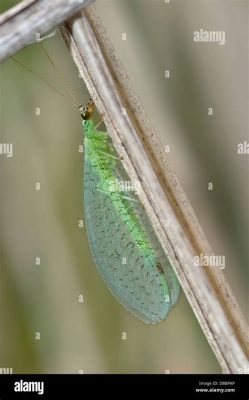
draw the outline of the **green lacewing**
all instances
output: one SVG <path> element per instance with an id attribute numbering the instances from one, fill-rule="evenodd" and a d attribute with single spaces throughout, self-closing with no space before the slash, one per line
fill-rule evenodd
<path id="1" fill-rule="evenodd" d="M 153 230 L 144 208 L 135 191 L 132 185 L 124 186 L 119 184 L 130 182 L 129 178 L 118 156 L 108 133 L 97 130 L 93 117 L 94 104 L 91 98 L 84 108 L 80 107 L 84 134 L 84 209 L 88 238 L 93 258 L 98 271 L 109 289 L 119 302 L 129 311 L 138 318 L 148 324 L 155 324 L 165 319 L 168 313 L 178 300 L 180 289 L 179 283 L 175 275 L 170 262 L 163 250 Z"/>
<path id="2" fill-rule="evenodd" d="M 129 178 L 118 156 L 108 133 L 97 130 L 93 117 L 94 104 L 91 98 L 85 108 L 79 107 L 81 113 L 83 128 L 85 136 L 84 143 L 84 210 L 89 243 L 97 269 L 107 286 L 118 301 L 122 305 L 136 317 L 148 324 L 155 324 L 165 319 L 168 313 L 178 300 L 180 290 L 180 286 L 172 268 L 170 261 L 163 250 L 156 236 L 143 206 L 134 190 L 128 190 L 118 183 L 131 183 Z M 14 61 L 32 73 L 55 90 L 64 97 L 63 93 L 46 81 L 20 61 L 12 57 Z M 46 49 L 42 46 L 50 62 L 58 72 L 56 67 L 51 58 L 47 53 Z M 65 82 L 64 85 L 75 103 L 75 99 Z M 134 188 L 131 184 L 128 188 Z"/>

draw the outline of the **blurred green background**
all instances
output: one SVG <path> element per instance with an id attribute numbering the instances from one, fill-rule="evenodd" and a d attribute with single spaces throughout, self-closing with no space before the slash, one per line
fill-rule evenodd
<path id="1" fill-rule="evenodd" d="M 10 367 L 17 373 L 78 373 L 79 369 L 87 373 L 211 373 L 221 372 L 219 366 L 183 293 L 178 304 L 165 321 L 156 326 L 148 326 L 137 320 L 121 307 L 110 294 L 97 273 L 89 249 L 85 228 L 78 228 L 79 220 L 83 218 L 83 173 L 82 154 L 78 151 L 83 139 L 81 119 L 77 110 L 64 98 L 30 73 L 9 59 L 0 66 L 1 97 L 1 143 L 13 143 L 13 158 L 0 157 L 1 185 L 1 268 L 0 367 Z M 207 236 L 216 253 L 226 256 L 226 276 L 244 313 L 248 316 L 248 199 L 248 155 L 237 155 L 237 144 L 248 139 L 248 1 L 172 1 L 168 4 L 163 0 L 100 0 L 95 3 L 130 78 L 163 145 L 170 145 L 169 158 Z M 89 96 L 58 31 L 53 38 L 42 42 L 83 105 Z M 18 53 L 16 57 L 58 88 L 65 91 L 60 78 L 49 62 L 40 45 L 35 44 Z M 226 31 L 226 44 L 222 46 L 216 43 L 193 43 L 193 31 L 201 29 Z M 2 1 L 0 7 L 1 13 L 18 1 Z M 208 107 L 214 107 L 214 116 L 208 116 Z M 39 192 L 34 189 L 37 182 L 42 186 Z M 165 78 L 165 70 L 170 70 L 170 79 Z M 213 182 L 213 191 L 208 190 L 208 182 Z M 122 340 L 122 332 L 127 332 L 127 340 Z M 42 264 L 36 265 L 36 257 L 40 257 Z M 78 301 L 81 294 L 85 297 L 83 303 Z M 36 332 L 40 332 L 40 341 L 35 338 Z M 122 33 L 126 33 L 127 39 L 122 41 Z M 39 107 L 40 115 L 35 114 Z"/>

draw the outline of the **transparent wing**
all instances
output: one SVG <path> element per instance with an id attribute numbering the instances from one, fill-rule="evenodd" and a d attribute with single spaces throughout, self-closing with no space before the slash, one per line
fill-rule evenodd
<path id="1" fill-rule="evenodd" d="M 143 252 L 135 242 L 127 225 L 122 219 L 114 205 L 111 194 L 101 190 L 100 177 L 88 157 L 85 157 L 84 178 L 84 201 L 85 217 L 89 241 L 93 257 L 98 271 L 113 294 L 123 306 L 140 319 L 147 323 L 157 323 L 164 319 L 170 309 L 175 303 L 179 294 L 179 285 L 168 260 L 150 224 L 147 216 L 136 194 L 130 191 L 120 192 L 120 196 L 131 199 L 124 205 L 136 213 L 141 229 L 145 230 L 156 255 L 157 262 L 161 267 L 164 273 L 163 283 L 162 276 L 156 267 L 155 262 Z M 118 159 L 112 174 L 120 180 L 130 181 L 121 163 Z"/>

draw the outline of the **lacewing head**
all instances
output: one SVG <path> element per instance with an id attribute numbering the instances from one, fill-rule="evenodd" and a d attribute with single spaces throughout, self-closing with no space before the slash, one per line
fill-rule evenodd
<path id="1" fill-rule="evenodd" d="M 83 120 L 89 120 L 91 117 L 93 113 L 94 109 L 94 103 L 92 99 L 90 98 L 86 106 L 80 106 L 79 109 L 81 116 Z"/>

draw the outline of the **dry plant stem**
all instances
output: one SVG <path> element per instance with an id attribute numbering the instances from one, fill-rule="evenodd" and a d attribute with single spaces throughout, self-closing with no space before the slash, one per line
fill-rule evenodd
<path id="1" fill-rule="evenodd" d="M 213 253 L 186 197 L 167 161 L 156 138 L 139 101 L 133 90 L 126 74 L 116 55 L 115 51 L 93 6 L 89 6 L 77 16 L 69 20 L 61 29 L 62 33 L 88 89 L 96 104 L 112 137 L 115 146 L 129 175 L 136 180 L 140 180 L 143 188 L 140 197 L 146 209 L 162 245 L 171 260 L 186 295 L 205 334 L 219 362 L 224 373 L 235 373 L 246 371 L 248 367 L 248 331 L 246 323 L 222 272 L 213 268 L 194 267 L 194 256 L 202 254 L 209 255 Z M 121 111 L 126 110 L 126 115 Z"/>
<path id="2" fill-rule="evenodd" d="M 187 297 L 207 338 L 224 372 L 233 372 L 248 371 L 248 361 L 249 347 L 248 328 L 222 272 L 213 268 L 194 267 L 193 256 L 201 254 L 212 256 L 213 252 L 207 241 L 190 205 L 172 170 L 169 166 L 138 99 L 134 92 L 123 68 L 118 59 L 101 22 L 95 12 L 94 7 L 90 6 L 83 12 L 69 21 L 61 30 L 83 78 L 103 117 L 118 152 L 123 159 L 125 168 L 132 178 L 141 181 L 143 188 L 140 196 L 164 249 L 170 258 Z M 82 3 L 74 0 L 25 0 L 17 6 L 0 16 L 0 62 L 25 46 L 36 41 L 36 34 L 39 33 L 41 37 L 54 28 L 61 22 L 92 1 L 86 0 Z M 125 108 L 126 115 L 121 114 Z"/>
<path id="3" fill-rule="evenodd" d="M 54 28 L 66 19 L 74 14 L 82 8 L 94 0 L 86 0 L 82 1 L 76 0 L 24 0 L 19 4 L 6 12 L 0 16 L 0 62 L 4 61 L 5 59 L 14 54 L 25 46 L 36 41 L 36 34 L 39 33 L 41 37 Z"/>

